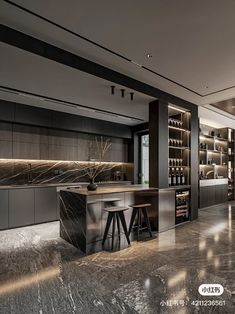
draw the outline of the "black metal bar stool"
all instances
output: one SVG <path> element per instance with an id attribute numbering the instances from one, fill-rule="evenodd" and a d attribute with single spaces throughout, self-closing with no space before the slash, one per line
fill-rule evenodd
<path id="1" fill-rule="evenodd" d="M 128 243 L 130 245 L 129 235 L 128 232 L 125 217 L 123 212 L 129 209 L 125 207 L 108 207 L 103 209 L 107 212 L 108 212 L 108 216 L 105 229 L 103 238 L 102 245 L 104 245 L 106 239 L 108 234 L 109 229 L 111 225 L 111 222 L 113 222 L 112 227 L 112 249 L 113 251 L 114 241 L 115 231 L 116 225 L 116 221 L 117 223 L 117 225 L 119 242 L 120 244 L 120 234 L 121 236 L 120 227 L 120 220 Z"/>
<path id="2" fill-rule="evenodd" d="M 137 228 L 137 240 L 139 240 L 139 234 L 142 230 L 147 229 L 150 235 L 150 237 L 152 237 L 152 233 L 149 219 L 148 215 L 147 210 L 151 205 L 150 203 L 143 203 L 145 204 L 140 204 L 128 205 L 133 208 L 132 214 L 129 227 L 129 236 L 133 228 Z M 146 223 L 146 227 L 142 227 L 142 214 L 144 218 Z M 136 216 L 137 214 L 137 225 L 135 226 L 133 226 Z"/>

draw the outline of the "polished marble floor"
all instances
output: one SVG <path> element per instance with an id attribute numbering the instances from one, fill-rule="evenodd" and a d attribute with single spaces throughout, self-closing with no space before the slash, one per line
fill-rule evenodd
<path id="1" fill-rule="evenodd" d="M 57 222 L 0 232 L 0 314 L 65 313 L 82 313 L 87 314 L 100 313 L 155 313 L 174 313 L 178 314 L 191 313 L 235 313 L 235 202 L 230 204 L 201 210 L 197 221 L 182 225 L 173 230 L 159 234 L 157 238 L 144 242 L 134 243 L 128 248 L 119 252 L 110 253 L 106 252 L 86 256 L 59 237 L 59 226 Z M 198 294 L 198 286 L 203 283 L 214 283 L 223 285 L 224 289 L 223 295 L 219 297 L 203 297 Z M 226 305 L 198 306 L 192 302 L 198 300 L 217 300 Z"/>

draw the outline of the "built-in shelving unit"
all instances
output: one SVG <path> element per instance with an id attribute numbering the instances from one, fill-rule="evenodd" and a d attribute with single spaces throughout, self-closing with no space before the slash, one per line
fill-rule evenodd
<path id="1" fill-rule="evenodd" d="M 235 138 L 235 134 L 234 130 L 229 128 L 228 131 L 228 200 L 234 200 L 235 195 L 234 184 L 234 166 L 235 150 L 234 152 L 235 146 L 234 142 Z"/>
<path id="2" fill-rule="evenodd" d="M 229 128 L 216 129 L 210 126 L 200 124 L 199 147 L 199 158 L 200 200 L 200 207 L 210 206 L 234 199 L 234 130 Z"/>
<path id="3" fill-rule="evenodd" d="M 169 136 L 168 140 L 169 158 L 168 166 L 169 168 L 169 177 L 168 182 L 169 186 L 190 185 L 190 163 L 191 145 L 190 141 L 191 119 L 191 113 L 180 108 L 173 106 L 168 106 L 168 124 Z"/>
<path id="4" fill-rule="evenodd" d="M 204 125 L 200 125 L 199 150 L 199 172 L 200 180 L 211 179 L 220 179 L 228 177 L 228 138 L 227 129 L 217 129 Z"/>

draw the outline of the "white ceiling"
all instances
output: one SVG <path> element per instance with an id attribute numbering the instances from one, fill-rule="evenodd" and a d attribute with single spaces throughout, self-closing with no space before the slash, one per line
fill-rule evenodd
<path id="1" fill-rule="evenodd" d="M 0 5 L 0 18 L 2 23 L 96 62 L 104 65 L 170 93 L 199 105 L 203 105 L 230 98 L 235 96 L 235 88 L 228 88 L 235 85 L 235 43 L 234 39 L 235 29 L 235 1 L 229 0 L 224 1 L 214 0 L 201 1 L 183 0 L 174 1 L 166 0 L 128 0 L 124 2 L 108 0 L 91 1 L 69 0 L 42 0 L 38 1 L 24 0 L 14 0 L 14 2 L 80 35 L 160 74 L 161 76 L 152 73 L 110 52 L 53 25 L 4 1 Z M 35 56 L 6 45 L 2 45 L 0 54 L 4 56 L 1 66 L 4 70 L 4 75 L 1 79 L 2 84 L 36 93 L 64 99 L 85 105 L 101 107 L 111 111 L 117 110 L 121 113 L 147 119 L 147 104 L 150 98 L 140 94 L 136 97 L 135 108 L 132 104 L 128 105 L 119 98 L 116 102 L 106 97 L 107 87 L 110 83 L 55 63 L 51 61 Z M 223 91 L 207 96 L 199 96 L 219 91 Z M 26 72 L 24 62 L 30 64 Z M 188 89 L 173 83 L 170 79 L 184 86 Z M 146 58 L 147 53 L 151 54 L 153 58 Z M 187 89 L 194 90 L 195 94 Z M 162 76 L 170 78 L 165 80 Z"/>

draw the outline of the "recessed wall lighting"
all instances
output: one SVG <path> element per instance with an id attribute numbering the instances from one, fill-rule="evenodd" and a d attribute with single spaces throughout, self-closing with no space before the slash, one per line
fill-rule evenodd
<path id="1" fill-rule="evenodd" d="M 186 111 L 178 108 L 179 107 L 173 107 L 175 106 L 168 105 L 168 109 L 169 108 L 176 110 L 180 112 L 186 113 Z"/>

